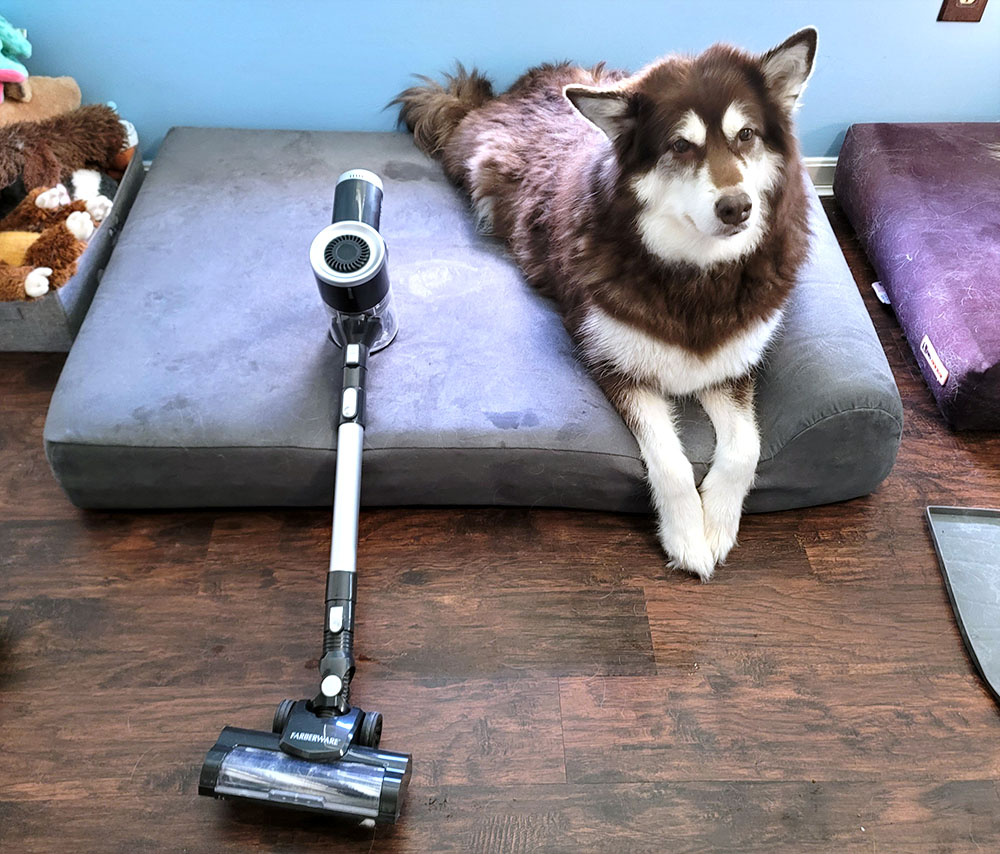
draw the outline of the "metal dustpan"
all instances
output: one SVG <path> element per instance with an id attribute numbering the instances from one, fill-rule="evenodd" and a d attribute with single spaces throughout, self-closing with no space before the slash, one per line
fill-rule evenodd
<path id="1" fill-rule="evenodd" d="M 958 624 L 970 657 L 995 700 L 1000 701 L 1000 510 L 976 508 L 928 506 L 927 516 L 935 547 Z"/>

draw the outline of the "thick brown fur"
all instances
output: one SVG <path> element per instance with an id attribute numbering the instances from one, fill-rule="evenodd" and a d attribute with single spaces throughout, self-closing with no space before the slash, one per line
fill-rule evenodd
<path id="1" fill-rule="evenodd" d="M 25 250 L 22 265 L 14 266 L 0 260 L 0 301 L 26 300 L 31 298 L 25 293 L 25 280 L 32 271 L 40 267 L 52 269 L 47 281 L 51 290 L 61 287 L 76 273 L 79 256 L 86 250 L 87 243 L 77 238 L 66 225 L 66 220 L 75 212 L 86 213 L 86 202 L 81 200 L 52 209 L 38 208 L 34 201 L 43 189 L 37 188 L 29 193 L 10 214 L 0 222 L 0 231 L 21 231 L 38 233 L 38 238 Z"/>
<path id="2" fill-rule="evenodd" d="M 76 211 L 86 212 L 86 201 L 80 200 L 74 201 L 70 204 L 54 208 L 41 208 L 36 205 L 36 198 L 47 189 L 39 187 L 30 191 L 7 216 L 0 220 L 0 231 L 26 231 L 41 232 L 51 226 L 65 221 L 69 214 Z"/>
<path id="3" fill-rule="evenodd" d="M 818 44 L 815 30 L 806 27 L 760 57 L 720 44 L 695 57 L 667 56 L 635 74 L 562 64 L 534 67 L 496 99 L 484 77 L 460 68 L 443 86 L 430 82 L 400 94 L 401 116 L 424 152 L 440 160 L 448 177 L 468 193 L 481 223 L 504 240 L 530 283 L 555 300 L 585 362 L 635 436 L 646 466 L 661 542 L 672 564 L 708 579 L 736 542 L 743 501 L 752 484 L 761 446 L 753 405 L 753 373 L 775 332 L 808 246 L 807 197 L 790 115 L 810 76 Z M 673 397 L 695 395 L 717 432 L 712 464 L 699 487 L 677 432 Z"/>
<path id="4" fill-rule="evenodd" d="M 25 293 L 24 282 L 35 267 L 29 265 L 17 266 L 12 266 L 0 261 L 0 302 L 20 301 L 28 299 Z"/>
<path id="5" fill-rule="evenodd" d="M 126 133 L 116 112 L 106 105 L 87 105 L 67 113 L 40 122 L 22 122 L 0 127 L 0 187 L 5 187 L 21 177 L 26 190 L 55 186 L 75 170 L 87 167 L 106 170 L 126 142 Z"/>
<path id="6" fill-rule="evenodd" d="M 77 239 L 63 223 L 49 227 L 41 233 L 38 240 L 29 248 L 25 255 L 25 262 L 35 268 L 44 266 L 52 268 L 53 272 L 49 280 L 50 288 L 55 289 L 62 287 L 76 272 L 78 259 L 87 247 L 87 242 Z"/>
<path id="7" fill-rule="evenodd" d="M 423 151 L 440 159 L 449 177 L 475 198 L 488 195 L 494 198 L 492 231 L 505 240 L 529 281 L 559 302 L 568 330 L 574 335 L 590 303 L 657 338 L 704 355 L 785 302 L 807 250 L 806 200 L 797 145 L 788 116 L 767 96 L 767 87 L 753 58 L 733 48 L 718 45 L 696 58 L 668 58 L 632 78 L 599 66 L 588 70 L 567 64 L 540 66 L 523 75 L 505 95 L 482 102 L 490 84 L 475 72 L 452 76 L 447 87 L 416 87 L 400 94 L 401 116 Z M 773 225 L 750 258 L 706 270 L 667 264 L 647 252 L 634 228 L 639 205 L 629 186 L 631 177 L 651 168 L 663 153 L 671 124 L 692 101 L 707 99 L 719 109 L 738 99 L 767 105 L 762 120 L 766 144 L 782 156 L 785 175 L 770 199 Z M 613 143 L 574 109 L 562 90 L 568 85 L 604 86 L 630 84 L 630 127 Z M 487 139 L 494 154 L 479 166 L 476 186 L 470 180 L 468 158 Z"/>
<path id="8" fill-rule="evenodd" d="M 389 106 L 401 104 L 400 119 L 414 135 L 417 144 L 424 152 L 434 156 L 441 151 L 454 129 L 469 112 L 483 106 L 494 97 L 492 84 L 475 69 L 468 73 L 459 62 L 455 75 L 445 75 L 445 85 L 440 84 L 428 77 L 418 74 L 424 85 L 407 89 L 391 102 Z"/>
<path id="9" fill-rule="evenodd" d="M 25 281 L 30 273 L 40 267 L 50 268 L 52 272 L 48 279 L 50 291 L 62 287 L 76 272 L 79 257 L 88 245 L 74 236 L 63 221 L 43 230 L 36 241 L 25 252 L 23 265 L 13 266 L 0 260 L 0 302 L 32 299 L 25 293 Z"/>

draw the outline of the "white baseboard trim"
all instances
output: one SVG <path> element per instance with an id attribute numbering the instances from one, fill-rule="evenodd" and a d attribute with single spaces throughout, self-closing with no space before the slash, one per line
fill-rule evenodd
<path id="1" fill-rule="evenodd" d="M 804 157 L 803 159 L 808 173 L 820 197 L 833 196 L 833 181 L 837 158 L 825 156 Z"/>

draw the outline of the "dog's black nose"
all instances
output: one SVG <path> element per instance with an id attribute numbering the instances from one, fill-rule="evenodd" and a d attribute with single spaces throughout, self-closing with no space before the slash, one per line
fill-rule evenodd
<path id="1" fill-rule="evenodd" d="M 715 205 L 715 213 L 722 222 L 728 225 L 737 225 L 747 220 L 752 208 L 752 202 L 748 194 L 744 192 L 734 193 L 720 197 Z"/>

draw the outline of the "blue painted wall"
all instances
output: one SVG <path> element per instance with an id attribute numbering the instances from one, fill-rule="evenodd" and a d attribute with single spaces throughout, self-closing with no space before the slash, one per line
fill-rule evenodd
<path id="1" fill-rule="evenodd" d="M 434 73 L 458 59 L 486 70 L 500 87 L 506 86 L 526 67 L 541 61 L 569 58 L 586 64 L 604 59 L 619 67 L 636 68 L 667 51 L 698 51 L 721 39 L 758 51 L 770 47 L 804 24 L 815 24 L 821 33 L 817 69 L 798 118 L 805 154 L 836 155 L 846 128 L 853 121 L 1000 120 L 1000 0 L 993 0 L 979 24 L 936 23 L 940 0 L 479 0 L 39 0 L 0 0 L 0 14 L 28 30 L 35 52 L 28 69 L 37 74 L 76 76 L 88 101 L 113 100 L 138 127 L 147 157 L 154 152 L 167 129 L 174 124 L 288 128 L 380 130 L 394 127 L 394 115 L 381 107 L 410 82 L 410 72 Z"/>

